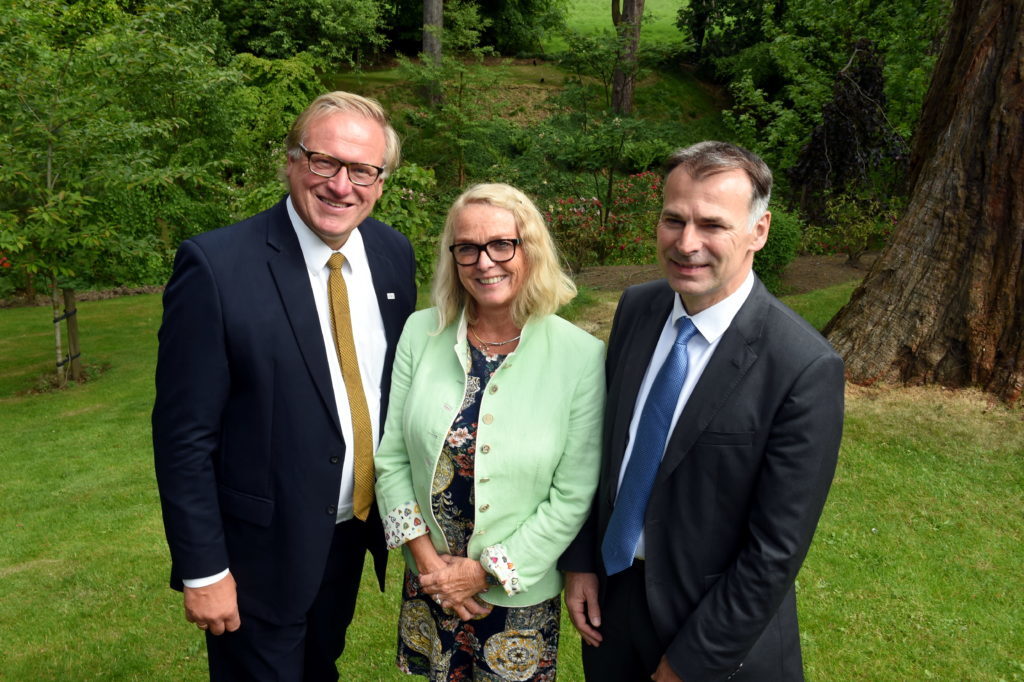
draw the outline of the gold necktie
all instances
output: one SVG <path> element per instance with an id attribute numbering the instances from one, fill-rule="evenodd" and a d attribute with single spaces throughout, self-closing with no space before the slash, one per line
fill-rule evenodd
<path id="1" fill-rule="evenodd" d="M 339 253 L 333 253 L 328 260 L 329 273 L 328 286 L 332 326 L 336 349 L 350 409 L 354 438 L 354 488 L 353 495 L 354 515 L 361 520 L 366 520 L 373 499 L 375 478 L 374 473 L 372 441 L 372 424 L 362 384 L 352 329 L 347 290 L 341 269 L 346 257 Z"/>

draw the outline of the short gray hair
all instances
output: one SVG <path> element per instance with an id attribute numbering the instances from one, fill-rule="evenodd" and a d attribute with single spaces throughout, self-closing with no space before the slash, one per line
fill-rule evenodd
<path id="1" fill-rule="evenodd" d="M 669 156 L 665 165 L 665 179 L 675 168 L 681 168 L 694 179 L 699 180 L 714 174 L 731 170 L 743 170 L 752 184 L 752 193 L 749 204 L 750 215 L 748 227 L 748 231 L 752 230 L 760 218 L 767 210 L 770 201 L 773 178 L 771 170 L 759 156 L 740 146 L 725 142 L 715 141 L 704 141 L 685 148 L 678 149 Z"/>

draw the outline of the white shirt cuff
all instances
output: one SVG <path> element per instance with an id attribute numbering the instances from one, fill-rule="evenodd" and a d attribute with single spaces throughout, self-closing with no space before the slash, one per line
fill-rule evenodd
<path id="1" fill-rule="evenodd" d="M 230 573 L 229 569 L 224 569 L 224 570 L 212 576 L 195 579 L 183 579 L 184 586 L 192 589 L 204 587 L 218 582 L 224 578 Z"/>

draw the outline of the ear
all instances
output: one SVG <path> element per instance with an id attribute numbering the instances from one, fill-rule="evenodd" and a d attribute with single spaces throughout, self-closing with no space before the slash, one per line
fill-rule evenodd
<path id="1" fill-rule="evenodd" d="M 752 238 L 750 246 L 751 253 L 761 250 L 766 243 L 770 228 L 771 216 L 771 212 L 766 212 L 755 224 L 752 233 Z"/>

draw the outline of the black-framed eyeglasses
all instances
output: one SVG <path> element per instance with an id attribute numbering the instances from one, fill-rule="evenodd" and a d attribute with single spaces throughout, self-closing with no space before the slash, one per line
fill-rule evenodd
<path id="1" fill-rule="evenodd" d="M 379 178 L 384 168 L 365 163 L 343 161 L 325 153 L 311 151 L 300 143 L 299 147 L 306 156 L 310 172 L 323 178 L 331 178 L 338 174 L 343 166 L 347 169 L 349 179 L 353 184 L 363 186 L 371 185 Z"/>
<path id="2" fill-rule="evenodd" d="M 485 244 L 465 243 L 458 243 L 451 245 L 449 249 L 458 265 L 469 266 L 477 263 L 481 252 L 486 252 L 490 260 L 495 263 L 506 262 L 514 258 L 517 246 L 523 241 L 519 238 L 493 240 Z"/>

